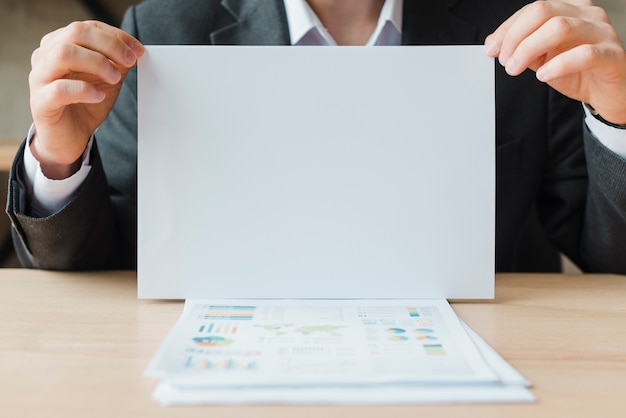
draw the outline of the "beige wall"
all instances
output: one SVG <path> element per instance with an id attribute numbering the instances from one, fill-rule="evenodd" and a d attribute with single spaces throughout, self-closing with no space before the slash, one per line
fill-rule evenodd
<path id="1" fill-rule="evenodd" d="M 28 103 L 28 75 L 30 68 L 30 56 L 33 50 L 37 47 L 42 36 L 49 32 L 74 20 L 91 18 L 89 14 L 76 0 L 0 0 L 0 127 L 0 137 L 21 137 L 25 135 L 31 120 Z"/>

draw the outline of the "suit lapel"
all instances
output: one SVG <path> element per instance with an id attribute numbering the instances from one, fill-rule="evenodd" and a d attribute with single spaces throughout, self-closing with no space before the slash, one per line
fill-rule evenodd
<path id="1" fill-rule="evenodd" d="M 222 0 L 221 7 L 233 16 L 234 22 L 223 27 L 210 34 L 212 44 L 233 45 L 290 45 L 290 40 L 287 20 L 282 0 Z"/>
<path id="2" fill-rule="evenodd" d="M 455 44 L 479 44 L 484 41 L 478 37 L 478 30 L 476 26 L 455 13 L 455 8 L 464 1 L 458 0 L 447 0 L 423 1 L 405 0 L 403 8 L 403 44 L 410 45 L 432 45 Z"/>

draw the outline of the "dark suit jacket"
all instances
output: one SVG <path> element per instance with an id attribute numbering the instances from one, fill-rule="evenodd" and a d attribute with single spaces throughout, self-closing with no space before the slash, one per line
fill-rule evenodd
<path id="1" fill-rule="evenodd" d="M 497 170 L 496 267 L 497 271 L 554 270 L 559 268 L 557 254 L 543 243 L 543 236 L 585 270 L 626 273 L 626 161 L 611 153 L 585 130 L 580 103 L 568 99 L 538 81 L 530 70 L 515 79 L 506 75 L 498 64 L 496 69 Z M 7 211 L 13 222 L 14 240 L 19 257 L 25 266 L 52 269 L 134 268 L 136 264 L 136 74 L 133 70 L 128 76 L 113 112 L 96 133 L 96 146 L 92 153 L 93 169 L 73 200 L 59 212 L 45 219 L 28 217 L 28 205 L 20 178 L 22 174 L 22 151 L 17 155 L 11 174 Z M 291 43 L 282 0 L 149 0 L 128 10 L 122 27 L 146 44 L 225 44 L 278 45 Z M 403 43 L 408 44 L 481 44 L 485 37 L 526 2 L 521 0 L 467 0 L 427 2 L 404 0 Z"/>

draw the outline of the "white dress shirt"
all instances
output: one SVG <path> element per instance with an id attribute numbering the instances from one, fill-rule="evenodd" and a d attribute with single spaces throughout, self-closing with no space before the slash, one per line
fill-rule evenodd
<path id="1" fill-rule="evenodd" d="M 59 210 L 69 202 L 90 171 L 89 152 L 93 139 L 93 135 L 85 152 L 82 166 L 80 170 L 68 179 L 60 180 L 52 180 L 45 177 L 38 162 L 33 156 L 28 146 L 26 147 L 24 157 L 26 187 L 30 196 L 31 207 L 30 214 L 37 217 L 44 217 L 52 214 Z M 289 28 L 290 37 L 292 45 L 304 46 L 308 45 L 323 46 L 329 45 L 333 46 L 337 45 L 335 41 L 314 12 L 305 0 L 284 0 L 285 10 Z M 375 30 L 367 42 L 365 46 L 393 46 L 401 44 L 402 18 L 402 12 L 403 0 L 386 0 L 384 4 Z M 592 133 L 608 148 L 622 157 L 626 159 L 626 130 L 611 127 L 603 123 L 592 116 L 585 106 L 585 121 Z M 28 136 L 29 144 L 35 132 L 32 126 Z"/>
<path id="2" fill-rule="evenodd" d="M 284 0 L 285 9 L 289 28 L 290 37 L 292 45 L 303 46 L 307 45 L 316 46 L 336 46 L 337 44 L 309 5 L 306 0 Z M 376 28 L 367 42 L 365 46 L 394 46 L 401 45 L 401 37 L 403 0 L 386 0 L 381 11 Z"/>

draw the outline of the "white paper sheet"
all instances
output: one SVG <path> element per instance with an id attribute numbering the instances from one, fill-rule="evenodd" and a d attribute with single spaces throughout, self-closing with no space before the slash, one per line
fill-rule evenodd
<path id="1" fill-rule="evenodd" d="M 494 65 L 479 46 L 418 47 L 263 47 L 147 46 L 138 68 L 138 293 L 141 298 L 492 298 L 494 280 L 495 156 Z"/>
<path id="2" fill-rule="evenodd" d="M 162 378 L 153 395 L 162 404 L 223 403 L 419 403 L 464 402 L 528 402 L 534 399 L 526 387 L 530 384 L 482 340 L 458 319 L 446 301 L 437 300 L 419 301 L 231 301 L 194 301 L 181 317 L 149 365 L 145 374 Z"/>

